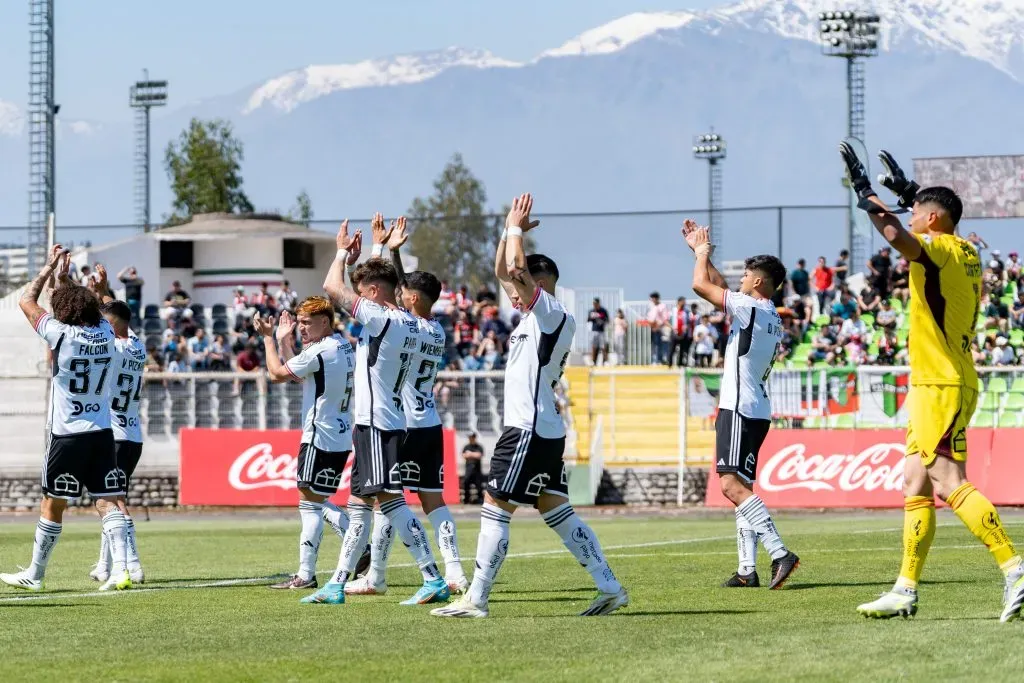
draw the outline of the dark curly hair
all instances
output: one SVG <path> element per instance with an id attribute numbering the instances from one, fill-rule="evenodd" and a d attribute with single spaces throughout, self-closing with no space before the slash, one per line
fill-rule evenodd
<path id="1" fill-rule="evenodd" d="M 65 284 L 56 288 L 50 296 L 50 301 L 54 317 L 60 322 L 69 325 L 94 327 L 99 325 L 102 319 L 99 301 L 93 292 L 82 286 L 71 284 Z"/>
<path id="2" fill-rule="evenodd" d="M 371 258 L 356 267 L 351 277 L 354 286 L 375 284 L 379 285 L 384 284 L 388 285 L 393 289 L 397 287 L 399 283 L 398 274 L 392 263 L 379 258 Z"/>
<path id="3" fill-rule="evenodd" d="M 758 271 L 768 276 L 772 283 L 772 291 L 776 290 L 784 283 L 786 276 L 786 269 L 784 265 L 775 255 L 763 254 L 746 259 L 744 265 L 745 269 L 751 271 Z"/>
<path id="4" fill-rule="evenodd" d="M 406 274 L 403 287 L 416 292 L 423 296 L 429 301 L 431 305 L 439 298 L 442 287 L 441 283 L 437 277 L 430 273 L 423 271 L 414 271 Z"/>

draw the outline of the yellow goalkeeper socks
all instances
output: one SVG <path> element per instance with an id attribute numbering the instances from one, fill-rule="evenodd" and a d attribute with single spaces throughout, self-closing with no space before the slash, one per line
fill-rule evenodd
<path id="1" fill-rule="evenodd" d="M 905 498 L 905 512 L 903 536 L 903 557 L 897 586 L 909 589 L 915 589 L 922 573 L 924 564 L 935 534 L 935 506 L 932 498 L 923 496 L 913 496 Z"/>
<path id="2" fill-rule="evenodd" d="M 999 515 L 992 503 L 968 481 L 956 489 L 947 497 L 947 502 L 961 520 L 979 540 L 983 542 L 1005 574 L 1019 565 L 1021 560 L 1001 523 Z"/>

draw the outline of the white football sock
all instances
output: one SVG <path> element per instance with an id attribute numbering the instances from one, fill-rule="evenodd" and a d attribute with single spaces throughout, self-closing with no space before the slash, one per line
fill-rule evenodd
<path id="1" fill-rule="evenodd" d="M 484 503 L 481 513 L 481 524 L 476 553 L 475 569 L 468 595 L 471 602 L 477 605 L 486 605 L 497 574 L 507 554 L 510 535 L 510 523 L 512 515 L 495 505 Z"/>
<path id="2" fill-rule="evenodd" d="M 102 525 L 104 533 L 108 535 L 108 541 L 111 553 L 111 565 L 110 570 L 112 575 L 124 573 L 127 568 L 127 534 L 125 518 L 122 512 L 116 508 L 102 517 Z"/>
<path id="3" fill-rule="evenodd" d="M 758 544 L 757 533 L 744 516 L 737 508 L 735 512 L 738 558 L 738 567 L 737 572 L 742 575 L 748 575 L 756 570 L 757 542 Z"/>
<path id="4" fill-rule="evenodd" d="M 386 515 L 408 549 L 419 569 L 425 582 L 439 580 L 441 575 L 436 565 L 426 532 L 401 496 L 380 504 L 381 511 Z"/>
<path id="5" fill-rule="evenodd" d="M 48 561 L 53 550 L 59 539 L 62 529 L 62 524 L 41 518 L 37 523 L 31 563 L 28 572 L 33 580 L 43 580 Z"/>
<path id="6" fill-rule="evenodd" d="M 464 576 L 457 540 L 455 522 L 447 506 L 443 505 L 427 515 L 428 519 L 435 532 L 435 540 L 445 563 L 445 570 L 446 578 L 455 579 Z"/>
<path id="7" fill-rule="evenodd" d="M 141 568 L 141 564 L 138 552 L 136 538 L 136 532 L 133 519 L 127 514 L 125 514 L 126 528 L 127 558 L 127 570 L 134 571 Z"/>
<path id="8" fill-rule="evenodd" d="M 299 511 L 301 526 L 299 553 L 299 565 L 298 576 L 307 582 L 315 576 L 319 545 L 323 534 L 324 519 L 321 515 L 321 504 L 316 502 L 301 500 L 299 504 Z"/>
<path id="9" fill-rule="evenodd" d="M 350 524 L 349 517 L 343 510 L 328 500 L 321 502 L 323 519 L 334 531 L 340 538 L 344 538 L 346 532 Z"/>
<path id="10" fill-rule="evenodd" d="M 603 593 L 618 593 L 622 587 L 607 563 L 597 537 L 593 530 L 580 519 L 570 504 L 567 502 L 541 515 L 547 525 L 560 536 L 565 546 L 591 575 L 598 589 Z"/>
<path id="11" fill-rule="evenodd" d="M 344 584 L 354 572 L 365 547 L 370 533 L 370 527 L 373 511 L 371 506 L 352 501 L 348 505 L 348 514 L 350 522 L 343 540 L 337 568 L 330 582 Z"/>
<path id="12" fill-rule="evenodd" d="M 110 559 L 110 550 L 107 535 L 101 531 L 101 541 L 99 554 L 99 558 L 97 564 L 97 569 L 101 571 L 109 571 Z"/>
<path id="13" fill-rule="evenodd" d="M 755 531 L 758 537 L 773 560 L 783 558 L 788 552 L 763 501 L 756 495 L 752 495 L 736 508 L 737 513 L 743 516 Z"/>
<path id="14" fill-rule="evenodd" d="M 378 585 L 386 581 L 386 568 L 394 540 L 394 529 L 388 517 L 378 509 L 373 516 L 373 529 L 370 543 L 371 547 L 371 564 L 367 574 L 368 582 L 374 585 Z"/>

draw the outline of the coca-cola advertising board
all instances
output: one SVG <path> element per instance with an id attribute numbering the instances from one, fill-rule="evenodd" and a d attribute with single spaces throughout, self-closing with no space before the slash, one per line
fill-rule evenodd
<path id="1" fill-rule="evenodd" d="M 296 506 L 299 500 L 296 488 L 297 456 L 301 435 L 300 430 L 239 430 L 181 429 L 180 434 L 180 504 L 185 505 L 216 506 Z M 444 469 L 454 475 L 445 477 L 444 498 L 448 504 L 458 504 L 459 497 L 454 430 L 444 429 Z M 331 500 L 339 505 L 346 505 L 350 494 L 350 478 L 353 459 L 351 455 L 342 474 L 339 490 Z M 406 493 L 409 503 L 417 502 L 416 496 Z"/>
<path id="2" fill-rule="evenodd" d="M 902 430 L 779 430 L 772 429 L 761 448 L 755 492 L 772 508 L 897 508 L 904 506 L 902 490 L 906 432 Z M 1019 469 L 1018 445 L 1024 440 L 1024 429 L 968 429 L 968 478 L 997 505 L 1024 505 L 1024 482 Z M 719 479 L 712 466 L 705 503 L 713 507 L 732 506 L 721 493 Z"/>

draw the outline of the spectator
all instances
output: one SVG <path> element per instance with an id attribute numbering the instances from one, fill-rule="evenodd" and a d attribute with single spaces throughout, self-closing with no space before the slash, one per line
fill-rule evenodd
<path id="1" fill-rule="evenodd" d="M 459 356 L 464 356 L 470 353 L 479 339 L 478 332 L 470 321 L 469 317 L 465 311 L 459 311 L 457 319 L 454 327 L 454 342 Z"/>
<path id="2" fill-rule="evenodd" d="M 812 342 L 812 349 L 808 357 L 808 362 L 823 362 L 830 363 L 835 359 L 836 338 L 833 334 L 833 329 L 828 326 L 822 326 L 815 337 Z"/>
<path id="3" fill-rule="evenodd" d="M 717 365 L 723 365 L 728 338 L 729 328 L 728 329 L 729 322 L 724 311 L 715 310 L 710 314 L 709 318 L 718 355 Z"/>
<path id="4" fill-rule="evenodd" d="M 1017 295 L 1017 300 L 1013 302 L 1011 314 L 1012 316 L 1012 326 L 1016 329 L 1024 329 L 1024 289 L 1019 289 Z"/>
<path id="5" fill-rule="evenodd" d="M 1007 281 L 1017 282 L 1020 279 L 1022 270 L 1022 265 L 1019 259 L 1019 254 L 1015 251 L 1011 251 L 1008 256 L 1008 261 L 1006 265 L 1006 277 Z"/>
<path id="6" fill-rule="evenodd" d="M 881 308 L 882 298 L 879 291 L 872 286 L 869 286 L 861 291 L 860 295 L 857 302 L 860 314 L 868 313 L 874 316 Z"/>
<path id="7" fill-rule="evenodd" d="M 883 246 L 867 263 L 869 274 L 867 279 L 870 285 L 879 292 L 880 296 L 887 297 L 890 291 L 890 276 L 892 268 L 891 253 L 891 248 L 888 246 Z"/>
<path id="8" fill-rule="evenodd" d="M 163 361 L 159 351 L 155 348 L 150 348 L 147 352 L 147 356 L 145 368 L 145 372 L 163 372 Z"/>
<path id="9" fill-rule="evenodd" d="M 799 340 L 803 339 L 811 324 L 813 319 L 811 306 L 801 297 L 794 296 L 789 307 L 793 314 L 790 328 L 792 336 Z"/>
<path id="10" fill-rule="evenodd" d="M 840 329 L 840 336 L 847 339 L 855 337 L 862 339 L 866 338 L 868 331 L 866 324 L 860 317 L 859 313 L 855 308 L 850 317 L 844 320 Z"/>
<path id="11" fill-rule="evenodd" d="M 209 365 L 209 340 L 205 337 L 205 329 L 199 328 L 196 331 L 194 336 L 188 339 L 187 345 L 192 371 L 202 371 L 208 369 Z"/>
<path id="12" fill-rule="evenodd" d="M 588 313 L 588 323 L 590 327 L 592 365 L 597 366 L 599 356 L 603 353 L 603 364 L 608 365 L 608 343 L 606 333 L 606 328 L 609 322 L 609 316 L 607 310 L 602 306 L 599 298 L 594 298 L 592 308 Z"/>
<path id="13" fill-rule="evenodd" d="M 248 341 L 245 345 L 241 352 L 237 354 L 235 361 L 236 370 L 243 372 L 254 372 L 260 369 L 261 359 L 256 350 L 257 344 L 253 341 Z"/>
<path id="14" fill-rule="evenodd" d="M 655 291 L 650 294 L 648 311 L 646 317 L 646 322 L 650 329 L 652 353 L 651 364 L 664 364 L 666 352 L 664 341 L 664 328 L 669 322 L 669 312 L 665 304 L 661 302 L 659 293 Z"/>
<path id="15" fill-rule="evenodd" d="M 991 254 L 990 267 L 999 275 L 1001 279 L 1004 277 L 1005 266 L 999 249 L 994 249 Z"/>
<path id="16" fill-rule="evenodd" d="M 504 352 L 502 344 L 495 331 L 491 328 L 483 337 L 476 347 L 472 355 L 464 359 L 464 368 L 468 370 L 482 370 L 486 371 L 498 369 Z"/>
<path id="17" fill-rule="evenodd" d="M 276 303 L 268 290 L 269 284 L 263 281 L 258 292 L 254 294 L 251 303 L 253 308 L 263 316 L 272 315 L 276 312 Z"/>
<path id="18" fill-rule="evenodd" d="M 235 288 L 233 299 L 232 308 L 236 316 L 236 328 L 240 325 L 242 320 L 246 318 L 251 318 L 255 311 L 251 308 L 243 286 L 240 285 Z"/>
<path id="19" fill-rule="evenodd" d="M 990 347 L 994 347 L 994 345 L 991 338 L 986 338 L 984 342 L 984 347 L 979 346 L 977 340 L 972 342 L 972 355 L 975 366 L 982 366 L 987 365 L 990 358 L 988 350 Z"/>
<path id="20" fill-rule="evenodd" d="M 877 363 L 883 365 L 892 365 L 896 363 L 896 358 L 899 351 L 899 342 L 893 329 L 886 329 L 881 340 L 879 341 L 878 350 Z"/>
<path id="21" fill-rule="evenodd" d="M 79 283 L 82 287 L 90 287 L 90 283 L 94 280 L 94 275 L 91 270 L 89 265 L 87 264 L 81 267 Z"/>
<path id="22" fill-rule="evenodd" d="M 909 264 L 907 260 L 901 257 L 898 261 L 891 277 L 892 292 L 892 296 L 899 299 L 905 308 L 908 303 L 910 294 L 909 285 Z"/>
<path id="23" fill-rule="evenodd" d="M 837 288 L 838 289 L 845 287 L 849 271 L 849 251 L 843 248 L 840 252 L 834 268 L 834 276 Z"/>
<path id="24" fill-rule="evenodd" d="M 979 254 L 979 258 L 981 258 L 984 250 L 989 248 L 989 245 L 975 232 L 970 232 L 967 237 L 967 241 L 973 245 Z"/>
<path id="25" fill-rule="evenodd" d="M 1016 364 L 1016 357 L 1014 348 L 1008 345 L 1006 337 L 999 336 L 995 341 L 995 351 L 993 354 L 993 360 L 995 365 L 1003 366 Z"/>
<path id="26" fill-rule="evenodd" d="M 623 309 L 618 309 L 614 323 L 614 348 L 616 356 L 616 362 L 619 364 L 625 364 L 626 360 L 626 338 L 628 330 L 628 322 L 625 317 Z"/>
<path id="27" fill-rule="evenodd" d="M 803 258 L 797 260 L 797 267 L 790 272 L 789 279 L 794 294 L 804 299 L 810 297 L 810 276 L 806 268 L 806 262 Z"/>
<path id="28" fill-rule="evenodd" d="M 993 259 L 985 270 L 982 277 L 984 288 L 993 298 L 999 298 L 1003 296 L 1004 290 L 1004 283 L 999 266 L 999 262 Z"/>
<path id="29" fill-rule="evenodd" d="M 137 319 L 141 319 L 142 287 L 145 281 L 138 274 L 136 267 L 132 266 L 128 266 L 120 271 L 118 275 L 118 280 L 125 286 L 125 299 L 133 318 Z"/>
<path id="30" fill-rule="evenodd" d="M 843 320 L 849 318 L 853 312 L 857 311 L 857 303 L 853 298 L 849 291 L 845 290 L 841 292 L 839 300 L 833 303 L 831 313 L 833 317 L 838 316 Z"/>
<path id="31" fill-rule="evenodd" d="M 981 306 L 985 320 L 985 325 L 986 329 L 995 329 L 1005 334 L 1008 328 L 1009 309 L 1000 299 L 992 297 L 988 292 L 983 292 L 981 299 Z"/>
<path id="32" fill-rule="evenodd" d="M 188 366 L 185 347 L 179 346 L 174 353 L 170 355 L 172 359 L 168 364 L 166 371 L 169 373 L 182 373 L 188 371 Z"/>
<path id="33" fill-rule="evenodd" d="M 447 280 L 441 280 L 441 291 L 439 295 L 439 300 L 454 303 L 456 298 L 454 292 L 450 288 L 449 284 Z"/>
<path id="34" fill-rule="evenodd" d="M 696 315 L 686 309 L 686 301 L 685 297 L 678 297 L 677 306 L 673 313 L 672 322 L 673 334 L 669 354 L 668 365 L 672 367 L 673 359 L 678 367 L 685 367 L 688 363 L 688 358 L 693 339 L 693 330 L 696 325 Z"/>
<path id="35" fill-rule="evenodd" d="M 823 313 L 827 311 L 833 294 L 834 274 L 834 270 L 827 266 L 827 262 L 825 256 L 820 256 L 816 267 L 813 272 L 814 284 L 817 296 L 818 304 L 818 310 Z"/>
<path id="36" fill-rule="evenodd" d="M 467 443 L 462 450 L 462 456 L 465 464 L 463 482 L 463 503 L 480 505 L 483 501 L 484 477 L 482 470 L 482 461 L 484 453 L 483 447 L 478 443 L 476 433 L 470 432 L 467 436 Z M 471 488 L 476 488 L 476 496 L 471 496 Z"/>
<path id="37" fill-rule="evenodd" d="M 886 331 L 890 330 L 895 331 L 898 323 L 898 317 L 896 313 L 892 308 L 891 303 L 889 299 L 882 299 L 880 307 L 875 317 L 875 322 L 877 326 Z"/>
<path id="38" fill-rule="evenodd" d="M 484 321 L 480 326 L 480 336 L 485 337 L 492 331 L 503 346 L 506 343 L 510 332 L 509 328 L 501 318 L 497 306 L 486 306 L 484 317 Z"/>
<path id="39" fill-rule="evenodd" d="M 709 323 L 709 319 L 707 315 L 702 315 L 699 324 L 695 327 L 693 345 L 695 366 L 700 367 L 711 367 L 712 363 L 712 358 L 715 347 L 713 329 Z"/>
<path id="40" fill-rule="evenodd" d="M 210 371 L 225 371 L 230 369 L 230 358 L 231 354 L 229 345 L 227 344 L 223 335 L 216 335 L 208 353 L 209 367 Z"/>
<path id="41" fill-rule="evenodd" d="M 191 302 L 188 292 L 183 289 L 179 281 L 173 281 L 171 290 L 167 294 L 163 303 L 163 308 L 160 315 L 165 319 L 178 318 L 184 315 Z"/>
<path id="42" fill-rule="evenodd" d="M 467 285 L 461 285 L 455 299 L 456 307 L 459 311 L 468 311 L 472 309 L 474 303 L 473 299 L 469 294 Z"/>
<path id="43" fill-rule="evenodd" d="M 298 294 L 291 286 L 289 280 L 284 280 L 281 285 L 275 296 L 278 309 L 282 311 L 288 311 L 293 312 L 298 300 Z"/>

